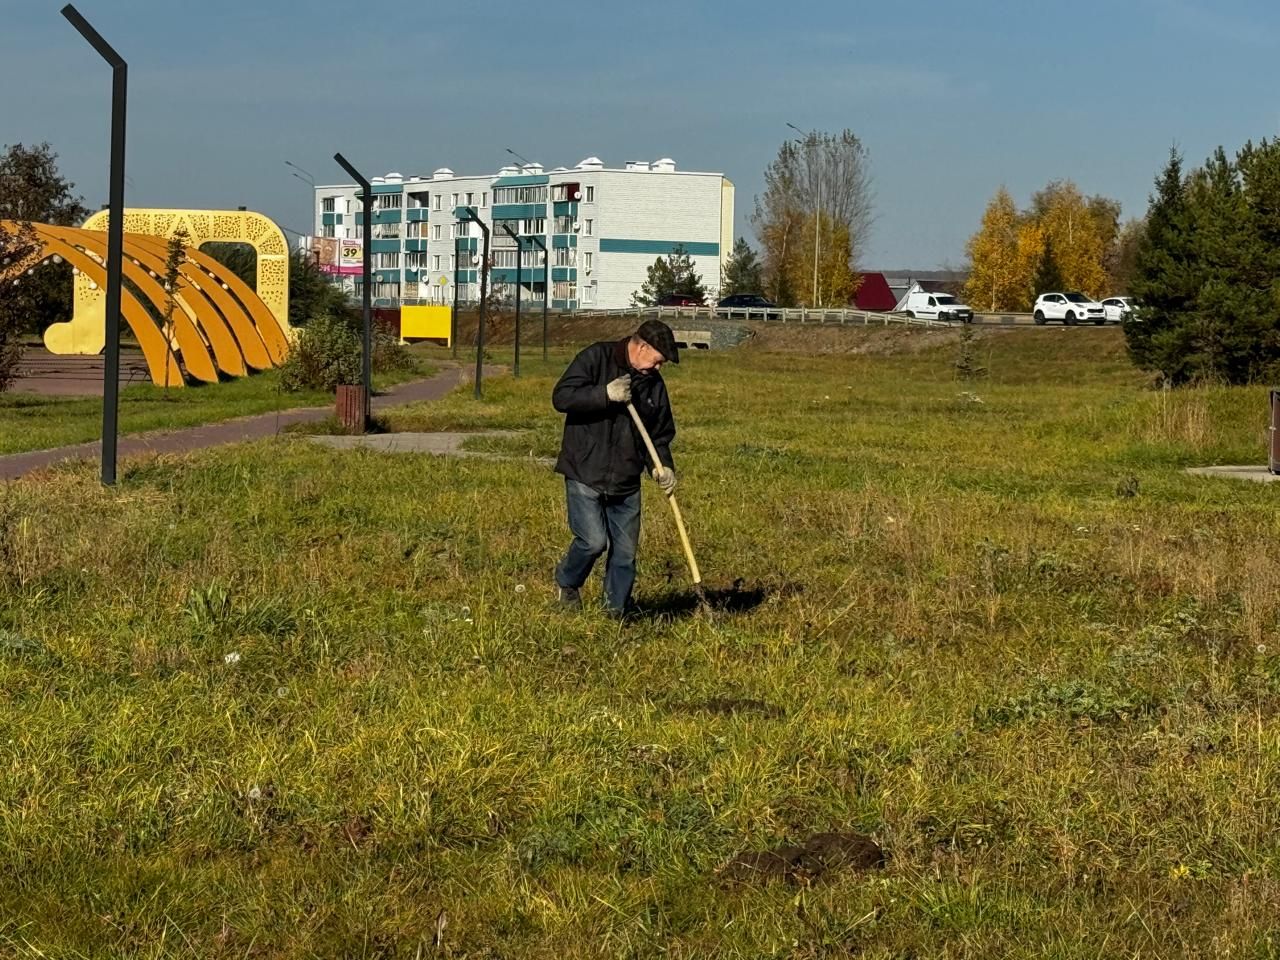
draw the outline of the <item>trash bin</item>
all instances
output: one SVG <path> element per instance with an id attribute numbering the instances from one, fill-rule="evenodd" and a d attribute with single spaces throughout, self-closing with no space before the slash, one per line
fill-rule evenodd
<path id="1" fill-rule="evenodd" d="M 339 423 L 349 433 L 362 434 L 366 432 L 367 425 L 365 415 L 365 391 L 362 385 L 338 385 L 336 392 L 336 412 Z"/>

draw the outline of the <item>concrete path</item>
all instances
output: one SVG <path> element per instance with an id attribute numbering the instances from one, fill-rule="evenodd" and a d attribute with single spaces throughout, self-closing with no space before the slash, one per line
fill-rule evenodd
<path id="1" fill-rule="evenodd" d="M 1241 480 L 1266 483 L 1280 481 L 1280 475 L 1271 473 L 1267 465 L 1223 465 L 1209 467 L 1187 468 L 1186 472 L 1193 475 Z"/>
<path id="2" fill-rule="evenodd" d="M 176 430 L 123 436 L 118 440 L 118 457 L 120 461 L 141 455 L 183 453 L 214 446 L 260 439 L 276 435 L 289 425 L 322 420 L 333 414 L 333 406 L 297 408 Z M 373 398 L 371 406 L 376 411 L 395 405 L 440 399 L 468 378 L 466 370 L 460 367 L 446 370 L 428 379 L 407 382 L 391 388 Z M 50 449 L 0 456 L 0 481 L 11 480 L 62 461 L 100 457 L 100 441 Z"/>

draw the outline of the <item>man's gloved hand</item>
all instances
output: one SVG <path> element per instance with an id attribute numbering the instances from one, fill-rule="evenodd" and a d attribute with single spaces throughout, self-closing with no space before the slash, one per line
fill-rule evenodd
<path id="1" fill-rule="evenodd" d="M 609 401 L 620 403 L 625 403 L 631 401 L 631 380 L 629 375 L 623 375 L 610 382 L 606 385 L 607 397 Z"/>
<path id="2" fill-rule="evenodd" d="M 674 469 L 667 467 L 662 467 L 653 471 L 653 478 L 660 486 L 664 494 L 671 495 L 675 489 L 677 481 Z"/>

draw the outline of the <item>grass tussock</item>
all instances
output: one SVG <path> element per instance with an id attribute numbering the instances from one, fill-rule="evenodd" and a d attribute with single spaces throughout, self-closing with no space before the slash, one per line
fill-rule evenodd
<path id="1" fill-rule="evenodd" d="M 548 393 L 567 355 L 486 381 L 483 403 L 463 389 L 439 403 L 389 411 L 389 429 L 513 429 L 520 435 L 485 443 L 512 461 L 337 453 L 294 438 L 130 465 L 116 490 L 102 490 L 91 466 L 64 467 L 0 491 L 0 945 L 16 955 L 277 957 L 1264 956 L 1276 954 L 1280 673 L 1280 550 L 1271 488 L 1192 478 L 1180 469 L 1190 462 L 1257 460 L 1262 389 L 1215 389 L 1206 401 L 1155 398 L 1120 360 L 1079 352 L 1079 339 L 1030 331 L 985 343 L 986 380 L 956 383 L 953 345 L 888 357 L 786 355 L 757 349 L 690 357 L 667 377 L 677 413 L 681 503 L 709 583 L 742 579 L 764 591 L 752 610 L 709 620 L 668 614 L 687 588 L 679 541 L 657 497 L 646 499 L 639 599 L 651 614 L 621 628 L 594 609 L 567 616 L 551 604 L 550 570 L 566 541 L 561 484 L 535 457 L 554 455 L 560 430 Z M 725 868 L 831 831 L 870 836 L 885 852 L 883 864 L 729 884 Z"/>

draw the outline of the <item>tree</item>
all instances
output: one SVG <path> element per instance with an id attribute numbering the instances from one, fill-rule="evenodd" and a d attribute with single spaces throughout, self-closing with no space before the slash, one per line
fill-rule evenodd
<path id="1" fill-rule="evenodd" d="M 33 278 L 24 272 L 35 265 L 39 249 L 37 239 L 28 224 L 19 223 L 17 227 L 8 229 L 0 223 L 0 392 L 6 390 L 13 382 L 22 351 L 19 339 L 21 314 L 3 309 L 3 305 L 11 301 L 24 284 Z"/>
<path id="2" fill-rule="evenodd" d="M 993 311 L 1013 309 L 1020 305 L 1024 297 L 1025 280 L 1020 274 L 1019 242 L 1019 215 L 1012 197 L 1002 185 L 987 206 L 979 230 L 967 241 L 966 252 L 970 260 L 969 277 L 964 289 L 964 297 L 968 302 Z"/>
<path id="3" fill-rule="evenodd" d="M 701 301 L 705 299 L 706 293 L 701 277 L 696 271 L 692 258 L 682 245 L 678 245 L 664 258 L 657 258 L 652 266 L 648 268 L 647 278 L 641 289 L 632 294 L 633 304 L 648 306 L 656 305 L 667 296 L 680 295 Z"/>
<path id="4" fill-rule="evenodd" d="M 56 162 L 57 156 L 46 142 L 28 149 L 20 143 L 5 147 L 0 159 L 0 217 L 20 221 L 69 226 L 80 224 L 90 214 L 81 197 L 74 194 L 74 185 L 59 174 Z M 69 319 L 72 305 L 72 274 L 70 264 L 47 262 L 0 299 L 0 326 L 21 332 L 39 332 L 49 325 Z"/>
<path id="5" fill-rule="evenodd" d="M 1146 231 L 1146 218 L 1134 218 L 1127 221 L 1120 229 L 1114 247 L 1114 251 L 1108 262 L 1108 270 L 1110 277 L 1109 289 L 1114 294 L 1125 294 L 1129 293 L 1136 266 L 1137 253 Z"/>
<path id="6" fill-rule="evenodd" d="M 1041 252 L 1032 286 L 1036 295 L 1047 292 L 1061 291 L 1067 288 L 1060 269 L 1058 259 L 1051 236 L 1044 236 Z"/>
<path id="7" fill-rule="evenodd" d="M 166 294 L 164 306 L 164 321 L 163 334 L 167 343 L 172 346 L 175 340 L 174 331 L 174 312 L 180 308 L 177 302 L 177 288 L 181 272 L 181 267 L 186 259 L 185 250 L 191 240 L 186 231 L 180 228 L 169 237 L 166 246 L 166 257 L 163 281 Z M 167 396 L 169 385 L 169 370 L 166 364 L 164 388 Z"/>
<path id="8" fill-rule="evenodd" d="M 1046 249 L 1052 247 L 1052 261 L 1059 278 L 1057 286 L 1037 286 L 1037 293 L 1058 289 L 1077 290 L 1098 296 L 1105 296 L 1107 276 L 1104 260 L 1116 236 L 1119 213 L 1119 204 L 1104 197 L 1086 198 L 1072 181 L 1054 181 L 1032 197 L 1031 213 L 1046 235 Z"/>
<path id="9" fill-rule="evenodd" d="M 752 219 L 763 253 L 764 273 L 777 303 L 792 306 L 796 295 L 812 305 L 844 305 L 856 286 L 856 264 L 867 240 L 874 213 L 867 151 L 853 131 L 845 130 L 838 134 L 813 132 L 802 141 L 786 141 L 765 172 L 766 189 L 763 197 L 757 197 Z"/>
<path id="10" fill-rule="evenodd" d="M 289 266 L 289 323 L 296 327 L 303 327 L 310 319 L 321 316 L 349 319 L 351 311 L 347 298 L 341 289 L 331 282 L 315 263 L 311 255 L 302 251 L 294 250 L 290 253 Z"/>
<path id="11" fill-rule="evenodd" d="M 743 237 L 739 237 L 735 243 L 731 254 L 724 266 L 720 293 L 721 297 L 745 293 L 762 293 L 764 289 L 763 267 L 755 252 Z"/>

